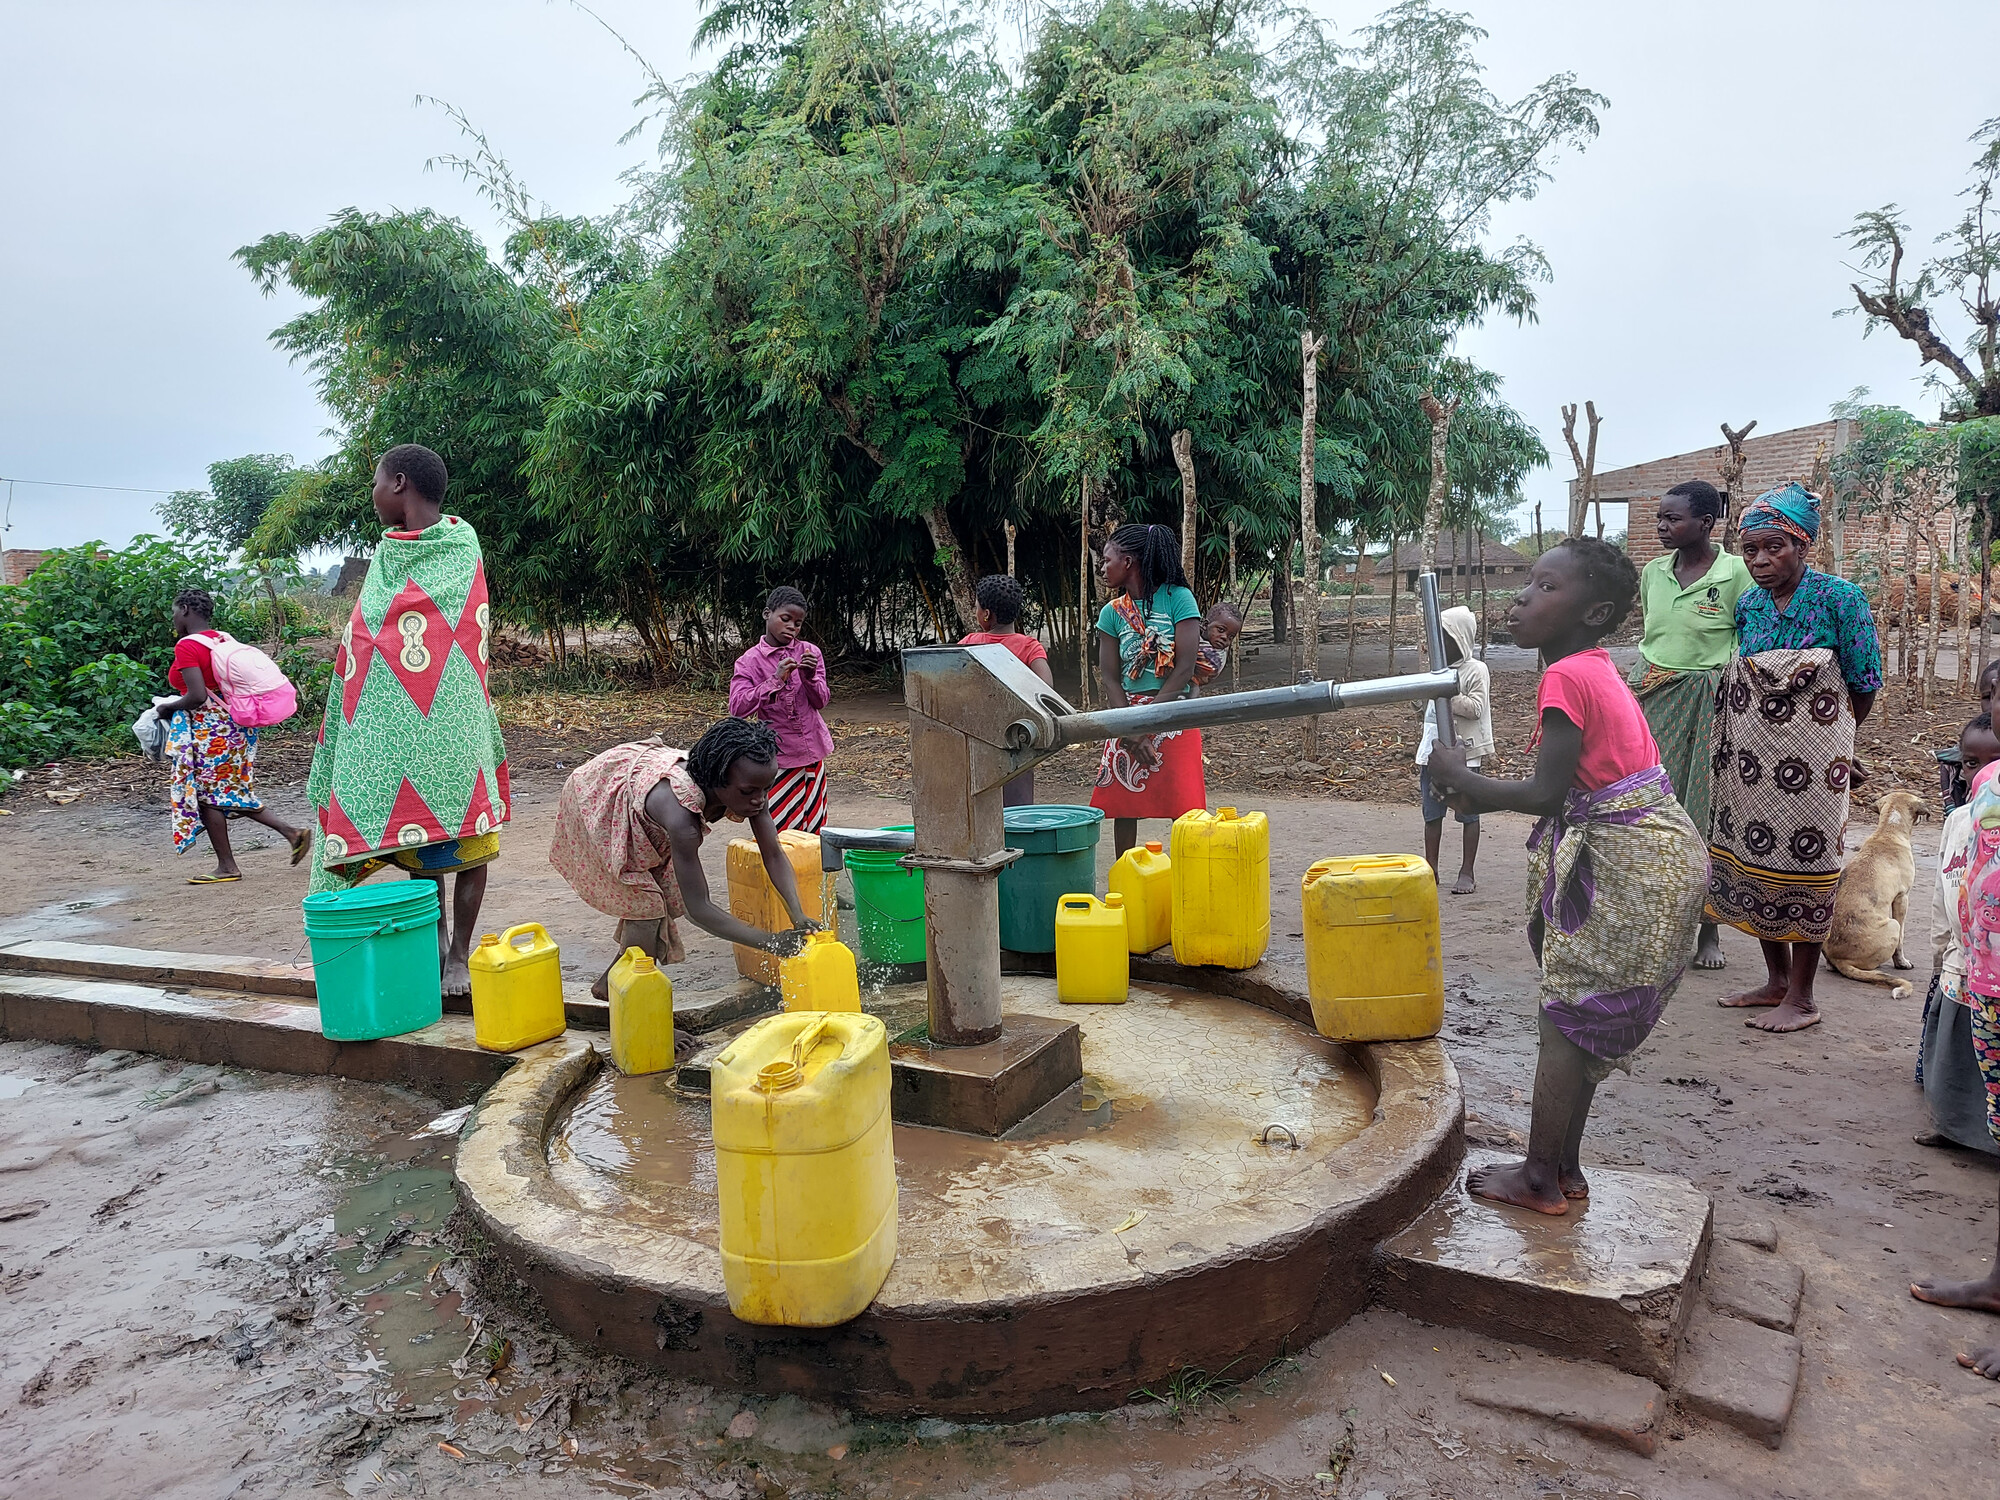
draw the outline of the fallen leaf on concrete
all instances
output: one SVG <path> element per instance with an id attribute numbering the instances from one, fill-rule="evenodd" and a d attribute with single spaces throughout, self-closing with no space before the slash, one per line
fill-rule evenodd
<path id="1" fill-rule="evenodd" d="M 1115 1234 L 1120 1234 L 1133 1228 L 1147 1216 L 1148 1210 L 1136 1210 L 1131 1214 L 1112 1231 Z"/>
<path id="2" fill-rule="evenodd" d="M 845 1458 L 849 1447 L 845 1444 L 837 1444 L 827 1450 L 827 1457 L 837 1461 Z"/>
<path id="3" fill-rule="evenodd" d="M 1387 1373 L 1378 1371 L 1384 1383 L 1392 1388 L 1396 1388 L 1397 1384 L 1394 1378 Z"/>
<path id="4" fill-rule="evenodd" d="M 461 1461 L 465 1460 L 466 1455 L 461 1449 L 448 1442 L 440 1441 L 438 1446 L 441 1451 L 450 1456 Z"/>

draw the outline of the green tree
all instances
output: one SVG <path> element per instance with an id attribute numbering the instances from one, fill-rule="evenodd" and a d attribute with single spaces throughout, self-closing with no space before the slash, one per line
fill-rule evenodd
<path id="1" fill-rule="evenodd" d="M 209 543 L 229 554 L 245 549 L 269 508 L 297 472 L 289 455 L 254 454 L 211 464 L 208 469 L 209 487 L 206 491 L 175 491 L 156 511 L 170 533 L 184 539 Z"/>

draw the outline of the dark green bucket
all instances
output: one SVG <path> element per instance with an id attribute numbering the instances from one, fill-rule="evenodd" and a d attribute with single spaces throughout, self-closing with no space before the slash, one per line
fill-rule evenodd
<path id="1" fill-rule="evenodd" d="M 1005 809 L 1006 847 L 1024 849 L 1024 855 L 1003 870 L 999 878 L 1000 937 L 1002 949 L 1026 953 L 1055 952 L 1055 919 L 1059 900 L 1066 895 L 1096 892 L 1096 849 L 1103 819 L 1102 811 L 1086 806 L 1039 804 Z"/>

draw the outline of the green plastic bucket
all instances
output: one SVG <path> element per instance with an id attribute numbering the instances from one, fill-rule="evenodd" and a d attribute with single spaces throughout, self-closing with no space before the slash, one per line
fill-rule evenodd
<path id="1" fill-rule="evenodd" d="M 1024 855 L 1003 870 L 999 878 L 1000 945 L 1006 950 L 1025 953 L 1055 952 L 1055 919 L 1059 900 L 1065 895 L 1096 892 L 1096 849 L 1103 819 L 1102 811 L 1092 807 L 1041 803 L 1005 809 L 1006 847 L 1024 849 Z"/>
<path id="2" fill-rule="evenodd" d="M 437 881 L 412 878 L 308 895 L 303 902 L 305 931 L 311 946 L 322 1034 L 337 1041 L 373 1040 L 403 1034 L 439 1022 L 442 1014 L 437 931 L 440 913 Z"/>
<path id="3" fill-rule="evenodd" d="M 926 961 L 924 918 L 924 884 L 922 872 L 903 868 L 898 862 L 903 856 L 900 852 L 853 849 L 845 851 L 844 862 L 851 875 L 855 899 L 855 926 L 861 959 L 875 964 L 920 964 Z M 897 825 L 881 831 L 911 831 L 913 825 Z"/>

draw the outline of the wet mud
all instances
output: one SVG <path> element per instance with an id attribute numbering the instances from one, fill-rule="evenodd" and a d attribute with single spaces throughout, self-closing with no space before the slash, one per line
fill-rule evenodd
<path id="1" fill-rule="evenodd" d="M 1929 1124 L 1911 1077 L 1920 1005 L 1821 974 L 1822 1026 L 1793 1038 L 1762 1037 L 1713 1003 L 1759 961 L 1753 943 L 1726 933 L 1729 972 L 1690 975 L 1634 1068 L 1600 1090 L 1584 1161 L 1687 1176 L 1715 1201 L 1717 1224 L 1775 1221 L 1780 1252 L 1806 1270 L 1799 1405 L 1781 1451 L 1672 1411 L 1652 1461 L 1543 1423 L 1469 1406 L 1456 1393 L 1463 1372 L 1506 1372 L 1510 1347 L 1373 1309 L 1265 1370 L 1187 1371 L 1117 1412 L 1001 1428 L 854 1421 L 837 1411 L 689 1387 L 577 1348 L 549 1333 L 532 1300 L 488 1272 L 483 1250 L 447 1212 L 448 1136 L 420 1137 L 439 1106 L 383 1087 L 227 1072 L 48 1045 L 0 1044 L 0 1426 L 7 1494 L 76 1496 L 459 1495 L 883 1496 L 1194 1497 L 1631 1496 L 1643 1500 L 1989 1492 L 2000 1465 L 2000 1388 L 1956 1367 L 1952 1350 L 2000 1332 L 1996 1319 L 1911 1301 L 1913 1275 L 1980 1275 L 1993 1255 L 1996 1161 L 1912 1143 Z M 77 805 L 4 819 L 0 856 L 29 876 L 0 891 L 4 933 L 288 956 L 297 941 L 297 890 L 280 848 L 247 851 L 245 883 L 189 895 L 164 840 L 164 809 Z M 1446 899 L 1447 1041 L 1464 1078 L 1473 1144 L 1508 1149 L 1525 1134 L 1535 1055 L 1534 977 L 1522 933 L 1524 819 L 1488 818 L 1477 897 Z M 576 906 L 541 860 L 557 779 L 525 780 L 488 911 L 492 925 L 540 919 L 562 938 L 568 980 L 586 987 L 610 956 L 610 923 Z M 1412 846 L 1414 809 L 1274 800 L 1274 949 L 1296 948 L 1299 873 L 1322 853 Z M 733 970 L 728 948 L 697 940 L 676 984 L 706 984 Z M 896 802 L 836 798 L 836 822 L 898 822 Z M 1926 931 L 1929 883 L 1920 879 L 1911 922 Z M 1918 826 L 1920 871 L 1934 850 L 1935 824 Z"/>

